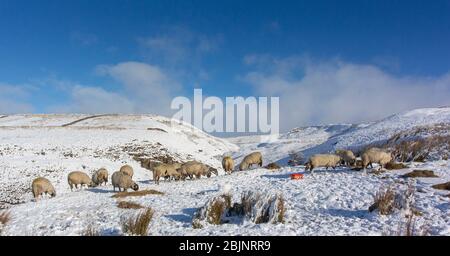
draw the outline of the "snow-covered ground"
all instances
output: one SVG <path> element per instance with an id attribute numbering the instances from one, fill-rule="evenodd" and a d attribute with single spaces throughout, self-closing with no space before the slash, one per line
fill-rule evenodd
<path id="1" fill-rule="evenodd" d="M 257 150 L 262 152 L 265 163 L 276 161 L 283 162 L 291 151 L 299 152 L 330 151 L 337 147 L 351 147 L 388 139 L 395 133 L 425 124 L 450 123 L 450 108 L 416 110 L 392 116 L 381 121 L 362 125 L 335 125 L 299 128 L 280 136 L 278 141 L 263 144 L 258 137 L 242 137 L 225 140 L 213 137 L 187 125 L 171 125 L 170 120 L 162 117 L 137 115 L 121 116 L 110 115 L 90 118 L 86 115 L 17 115 L 0 118 L 0 207 L 10 207 L 11 220 L 4 228 L 2 235 L 80 235 L 87 226 L 92 225 L 104 235 L 122 235 L 121 220 L 134 214 L 139 210 L 117 208 L 111 185 L 71 192 L 67 184 L 67 173 L 79 169 L 90 174 L 99 167 L 105 167 L 112 173 L 125 163 L 134 166 L 135 178 L 141 189 L 154 189 L 166 193 L 162 195 L 149 195 L 124 199 L 154 208 L 155 214 L 150 226 L 150 235 L 382 235 L 395 234 L 402 219 L 399 214 L 384 216 L 366 210 L 373 202 L 373 196 L 381 187 L 391 184 L 404 188 L 409 181 L 399 176 L 414 169 L 432 169 L 440 177 L 414 179 L 416 208 L 424 214 L 417 218 L 416 226 L 424 226 L 432 235 L 450 235 L 450 198 L 446 196 L 448 192 L 431 188 L 432 184 L 450 181 L 450 161 L 445 160 L 423 163 L 411 163 L 408 169 L 386 172 L 378 175 L 359 172 L 343 167 L 327 171 L 321 169 L 312 174 L 306 173 L 303 180 L 291 180 L 288 175 L 295 172 L 304 173 L 304 167 L 285 167 L 276 171 L 257 169 L 225 175 L 220 168 L 219 176 L 188 181 L 152 183 L 151 172 L 143 168 L 132 156 L 169 156 L 181 161 L 195 159 L 219 168 L 222 155 L 232 154 L 238 163 L 242 155 Z M 201 229 L 193 229 L 191 222 L 195 210 L 204 205 L 208 198 L 220 194 L 222 189 L 231 185 L 234 200 L 239 200 L 242 192 L 254 189 L 263 193 L 273 191 L 281 192 L 285 198 L 287 211 L 284 224 L 256 224 L 249 222 L 207 226 Z M 36 202 L 32 198 L 30 190 L 31 181 L 39 175 L 51 179 L 57 191 L 57 197 Z"/>

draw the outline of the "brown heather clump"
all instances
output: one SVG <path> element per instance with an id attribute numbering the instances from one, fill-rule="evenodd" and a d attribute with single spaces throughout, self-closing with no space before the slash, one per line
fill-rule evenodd
<path id="1" fill-rule="evenodd" d="M 10 214 L 11 213 L 7 211 L 4 211 L 0 212 L 0 236 L 2 232 L 5 225 L 11 220 Z"/>
<path id="2" fill-rule="evenodd" d="M 407 178 L 426 177 L 438 177 L 433 171 L 429 170 L 412 170 L 414 171 L 405 174 L 400 177 Z"/>
<path id="3" fill-rule="evenodd" d="M 117 203 L 117 207 L 123 209 L 139 209 L 144 208 L 143 206 L 137 203 L 132 202 L 128 201 L 120 201 Z"/>
<path id="4" fill-rule="evenodd" d="M 436 184 L 431 187 L 435 189 L 446 190 L 450 190 L 450 182 L 445 183 L 437 184 Z"/>
<path id="5" fill-rule="evenodd" d="M 93 224 L 90 224 L 82 231 L 81 236 L 100 236 L 100 233 L 97 228 L 95 228 Z"/>
<path id="6" fill-rule="evenodd" d="M 136 216 L 130 217 L 121 222 L 122 230 L 123 232 L 128 234 L 142 236 L 147 236 L 148 234 L 149 229 L 149 225 L 153 217 L 154 211 L 150 208 L 146 208 L 146 209 L 142 211 L 138 214 Z"/>
<path id="7" fill-rule="evenodd" d="M 394 212 L 395 208 L 395 192 L 393 188 L 389 187 L 385 189 L 381 189 L 374 197 L 374 202 L 369 208 L 369 212 L 371 212 L 375 210 L 378 210 L 379 214 L 384 215 L 388 215 Z"/>
<path id="8" fill-rule="evenodd" d="M 128 192 L 119 192 L 113 195 L 112 197 L 115 198 L 121 198 L 133 196 L 143 196 L 152 194 L 155 195 L 164 195 L 164 193 L 162 192 L 151 189 L 149 190 L 144 190 Z"/>

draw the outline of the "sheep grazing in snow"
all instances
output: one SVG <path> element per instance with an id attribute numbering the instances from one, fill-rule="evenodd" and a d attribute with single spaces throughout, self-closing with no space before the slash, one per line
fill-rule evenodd
<path id="1" fill-rule="evenodd" d="M 86 186 L 91 187 L 95 186 L 94 182 L 91 179 L 86 173 L 79 171 L 75 171 L 68 174 L 68 183 L 71 189 L 71 191 L 73 191 L 73 187 L 78 188 L 78 186 L 79 184 L 81 189 L 83 186 L 84 185 L 88 185 Z"/>
<path id="2" fill-rule="evenodd" d="M 56 196 L 56 192 L 53 186 L 49 180 L 45 178 L 41 177 L 37 177 L 39 178 L 34 179 L 32 183 L 32 192 L 35 199 L 37 200 L 39 197 L 40 196 L 45 193 L 51 196 L 51 197 L 55 197 Z"/>
<path id="3" fill-rule="evenodd" d="M 336 155 L 340 156 L 344 162 L 345 165 L 349 166 L 353 166 L 356 162 L 356 158 L 352 151 L 348 150 L 339 149 L 335 151 Z"/>
<path id="4" fill-rule="evenodd" d="M 225 171 L 227 174 L 231 174 L 234 168 L 234 160 L 229 156 L 225 156 L 222 161 L 222 166 Z"/>
<path id="5" fill-rule="evenodd" d="M 132 189 L 135 191 L 139 190 L 139 187 L 137 183 L 133 181 L 131 177 L 119 171 L 117 171 L 112 174 L 112 179 L 111 177 L 113 187 L 113 191 L 115 191 L 116 187 L 118 187 L 120 193 L 121 189 L 126 192 L 128 189 Z"/>
<path id="6" fill-rule="evenodd" d="M 119 171 L 131 177 L 132 178 L 134 174 L 133 168 L 129 165 L 125 165 L 121 167 Z"/>
<path id="7" fill-rule="evenodd" d="M 306 166 L 305 170 L 309 170 L 308 169 L 312 172 L 314 168 L 321 167 L 326 167 L 327 170 L 331 166 L 334 170 L 341 160 L 341 157 L 337 155 L 333 154 L 317 154 L 310 157 L 310 158 Z"/>
<path id="8" fill-rule="evenodd" d="M 173 179 L 174 180 L 180 180 L 181 177 L 182 179 L 182 174 L 178 171 L 177 171 L 181 166 L 183 164 L 179 163 L 173 163 L 169 164 L 165 164 L 168 165 L 166 171 L 164 178 L 165 180 L 168 179 L 169 181 Z"/>
<path id="9" fill-rule="evenodd" d="M 382 150 L 383 149 L 375 148 L 371 148 L 367 150 L 361 155 L 361 158 L 364 171 L 365 170 L 369 164 L 370 164 L 373 169 L 372 163 L 377 163 L 380 165 L 381 169 L 383 169 L 387 163 L 391 162 L 393 159 L 391 154 Z"/>
<path id="10" fill-rule="evenodd" d="M 181 167 L 181 164 L 177 163 L 173 164 L 160 163 L 158 164 L 154 164 L 152 165 L 153 179 L 157 185 L 158 183 L 159 185 L 159 179 L 162 177 L 169 177 L 169 179 L 174 178 L 175 180 L 179 180 L 182 176 L 180 172 L 176 171 Z"/>
<path id="11" fill-rule="evenodd" d="M 217 177 L 218 173 L 217 169 L 196 161 L 190 161 L 185 163 L 179 168 L 182 170 L 178 170 L 183 173 L 184 173 L 192 179 L 195 176 L 198 180 L 202 175 L 205 176 L 210 177 L 213 172 Z"/>
<path id="12" fill-rule="evenodd" d="M 258 164 L 261 168 L 263 164 L 262 160 L 262 156 L 260 152 L 254 152 L 250 154 L 246 156 L 245 156 L 241 163 L 240 162 L 239 169 L 240 171 L 245 170 L 252 166 L 254 164 Z"/>
<path id="13" fill-rule="evenodd" d="M 92 175 L 92 179 L 93 183 L 97 186 L 100 185 L 104 183 L 106 185 L 108 181 L 108 171 L 104 168 L 102 168 L 98 170 Z"/>

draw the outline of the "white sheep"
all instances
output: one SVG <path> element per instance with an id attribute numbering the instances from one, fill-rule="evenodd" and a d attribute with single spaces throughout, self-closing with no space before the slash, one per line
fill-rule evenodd
<path id="1" fill-rule="evenodd" d="M 120 193 L 121 189 L 126 192 L 127 190 L 131 188 L 132 189 L 135 191 L 139 190 L 139 187 L 137 183 L 133 181 L 131 177 L 119 171 L 117 171 L 113 173 L 112 178 L 111 177 L 113 187 L 113 191 L 115 191 L 116 187 L 118 187 Z"/>
<path id="2" fill-rule="evenodd" d="M 105 185 L 107 184 L 108 180 L 108 171 L 104 168 L 102 168 L 98 170 L 92 175 L 92 181 L 93 181 L 95 185 L 99 185 L 105 183 Z"/>
<path id="3" fill-rule="evenodd" d="M 341 157 L 345 164 L 345 165 L 349 166 L 353 166 L 356 162 L 356 158 L 352 151 L 350 150 L 349 150 L 340 149 L 336 150 L 335 154 Z"/>
<path id="4" fill-rule="evenodd" d="M 32 189 L 33 197 L 37 200 L 39 197 L 40 196 L 45 193 L 51 196 L 51 197 L 55 197 L 56 196 L 56 192 L 53 186 L 49 180 L 40 176 L 32 181 Z"/>
<path id="5" fill-rule="evenodd" d="M 225 171 L 227 174 L 231 174 L 234 168 L 234 160 L 229 156 L 225 156 L 222 161 L 222 166 Z"/>
<path id="6" fill-rule="evenodd" d="M 153 179 L 157 185 L 159 182 L 160 177 L 166 177 L 173 178 L 178 181 L 181 177 L 181 173 L 177 171 L 181 166 L 181 164 L 177 163 L 172 164 L 160 163 L 158 164 L 153 164 L 151 165 L 151 169 L 153 173 Z"/>
<path id="7" fill-rule="evenodd" d="M 372 163 L 377 163 L 380 165 L 381 169 L 383 169 L 387 163 L 391 162 L 393 159 L 391 154 L 382 150 L 378 148 L 371 148 L 367 150 L 361 155 L 361 157 L 362 163 L 364 171 L 365 171 L 368 165 L 370 164 L 373 169 Z"/>
<path id="8" fill-rule="evenodd" d="M 326 167 L 327 170 L 331 166 L 334 170 L 341 160 L 341 157 L 337 155 L 333 154 L 317 154 L 310 157 L 310 158 L 306 166 L 305 170 L 309 170 L 308 169 L 312 172 L 313 172 L 314 168 L 321 167 Z"/>
<path id="9" fill-rule="evenodd" d="M 134 174 L 133 168 L 129 165 L 125 165 L 121 167 L 119 171 L 131 177 L 132 178 Z"/>
<path id="10" fill-rule="evenodd" d="M 72 192 L 73 190 L 74 185 L 77 190 L 78 186 L 79 185 L 80 185 L 80 189 L 81 187 L 82 189 L 83 185 L 88 185 L 86 186 L 91 187 L 95 186 L 91 179 L 86 173 L 79 171 L 75 171 L 68 174 L 68 183 L 71 189 Z"/>
<path id="11" fill-rule="evenodd" d="M 179 173 L 180 172 L 184 173 L 192 179 L 195 176 L 198 180 L 202 175 L 205 176 L 210 177 L 213 172 L 217 177 L 218 173 L 217 169 L 199 162 L 197 161 L 190 161 L 185 163 L 180 167 Z"/>
<path id="12" fill-rule="evenodd" d="M 245 170 L 252 166 L 254 164 L 258 164 L 261 168 L 263 164 L 261 152 L 254 152 L 250 154 L 246 156 L 245 156 L 241 163 L 240 162 L 239 169 L 240 171 Z"/>

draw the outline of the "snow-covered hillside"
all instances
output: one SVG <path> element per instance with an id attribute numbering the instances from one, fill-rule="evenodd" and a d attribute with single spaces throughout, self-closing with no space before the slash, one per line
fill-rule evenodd
<path id="1" fill-rule="evenodd" d="M 423 214 L 416 219 L 416 227 L 425 227 L 432 235 L 450 235 L 450 199 L 447 191 L 430 188 L 432 184 L 448 182 L 450 178 L 450 161 L 444 160 L 422 163 L 409 163 L 406 169 L 376 174 L 365 174 L 342 167 L 332 170 L 318 169 L 315 174 L 305 173 L 304 166 L 284 167 L 276 171 L 261 168 L 225 175 L 220 167 L 223 154 L 232 154 L 238 164 L 243 155 L 257 150 L 262 152 L 265 164 L 274 161 L 285 163 L 289 152 L 328 152 L 340 147 L 355 147 L 386 140 L 396 133 L 420 126 L 441 123 L 450 123 L 450 108 L 416 110 L 394 115 L 378 122 L 357 125 L 343 124 L 298 128 L 282 135 L 274 142 L 261 143 L 261 138 L 255 136 L 233 138 L 225 140 L 213 137 L 186 124 L 173 126 L 168 118 L 148 115 L 108 115 L 102 116 L 74 115 L 19 115 L 0 117 L 0 207 L 8 207 L 12 218 L 2 230 L 2 235 L 80 235 L 88 226 L 92 226 L 103 235 L 122 235 L 121 220 L 136 214 L 138 210 L 118 208 L 111 184 L 72 192 L 67 184 L 67 174 L 77 169 L 90 174 L 99 167 L 105 167 L 112 173 L 125 164 L 131 164 L 135 170 L 134 180 L 139 184 L 140 190 L 154 189 L 165 193 L 161 195 L 148 195 L 121 199 L 153 208 L 155 213 L 149 229 L 150 235 L 376 235 L 395 234 L 404 220 L 400 213 L 386 216 L 368 212 L 368 208 L 373 202 L 373 197 L 381 187 L 391 185 L 404 189 L 410 182 L 415 188 L 416 209 Z M 250 190 L 266 193 L 273 191 L 281 192 L 285 200 L 286 211 L 284 224 L 255 224 L 247 220 L 242 222 L 207 226 L 200 229 L 194 229 L 191 222 L 195 211 L 209 199 L 230 186 L 234 200 L 238 200 L 241 193 Z M 148 157 L 152 158 L 169 157 L 177 161 L 195 159 L 219 168 L 219 176 L 197 180 L 177 181 L 162 181 L 159 185 L 155 185 L 150 171 L 141 167 L 134 157 Z M 38 176 L 46 176 L 55 186 L 58 196 L 34 202 L 30 190 L 31 181 Z M 438 177 L 433 178 L 403 179 L 401 175 L 416 169 L 433 170 Z M 290 180 L 289 175 L 295 172 L 304 173 L 304 180 Z"/>
<path id="2" fill-rule="evenodd" d="M 444 107 L 440 108 L 434 108 L 418 109 L 393 115 L 381 120 L 372 123 L 351 125 L 347 124 L 318 126 L 297 128 L 279 136 L 279 139 L 269 143 L 260 143 L 264 140 L 259 136 L 253 136 L 233 138 L 228 140 L 246 149 L 248 151 L 241 151 L 233 156 L 239 159 L 248 152 L 257 150 L 262 152 L 266 157 L 267 162 L 279 162 L 283 164 L 287 163 L 289 152 L 299 152 L 307 159 L 311 154 L 333 152 L 337 149 L 346 148 L 357 150 L 364 146 L 371 144 L 376 144 L 385 142 L 397 133 L 410 130 L 417 127 L 437 125 L 438 124 L 450 124 L 450 107 Z"/>
<path id="3" fill-rule="evenodd" d="M 49 177 L 59 191 L 68 191 L 66 177 L 69 172 L 76 170 L 83 170 L 89 173 L 103 166 L 109 167 L 110 171 L 116 170 L 126 163 L 131 165 L 137 170 L 136 177 L 140 179 L 147 179 L 151 176 L 149 171 L 141 168 L 139 163 L 133 160 L 133 156 L 146 155 L 156 158 L 168 156 L 180 161 L 193 160 L 201 161 L 215 167 L 221 167 L 221 158 L 224 153 L 237 150 L 236 146 L 226 141 L 211 136 L 187 124 L 179 125 L 166 118 L 157 116 L 125 115 L 109 115 L 92 118 L 86 115 L 16 115 L 0 118 L 0 207 L 31 200 L 31 196 L 29 192 L 31 181 L 38 176 Z"/>

